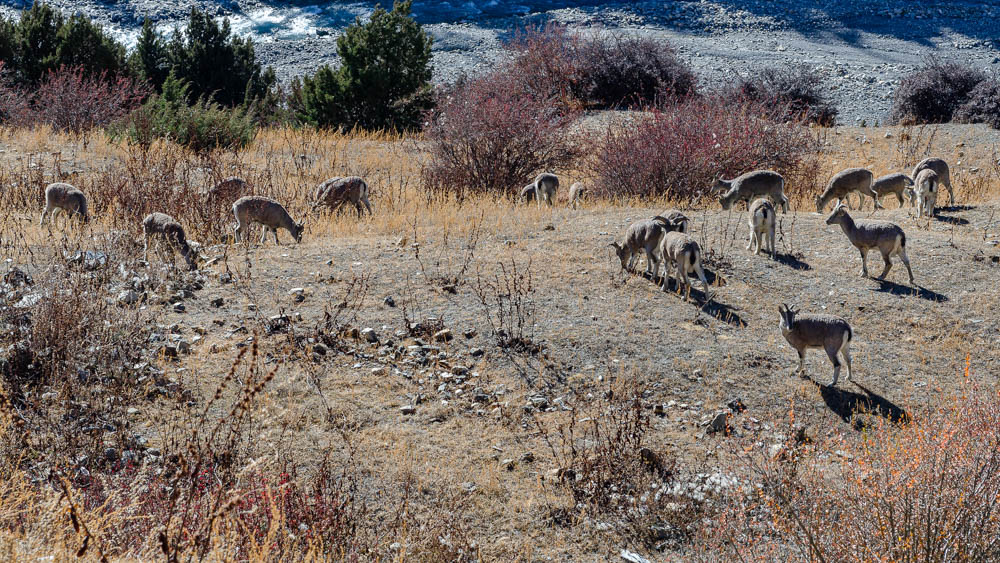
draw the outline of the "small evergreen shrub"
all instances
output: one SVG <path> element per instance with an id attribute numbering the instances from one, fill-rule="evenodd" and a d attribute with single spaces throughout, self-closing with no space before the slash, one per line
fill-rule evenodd
<path id="1" fill-rule="evenodd" d="M 142 107 L 133 112 L 125 122 L 112 130 L 113 137 L 125 136 L 129 141 L 148 148 L 158 138 L 169 140 L 198 152 L 204 152 L 219 148 L 237 150 L 248 146 L 256 136 L 257 130 L 252 113 L 242 108 L 227 108 L 201 97 L 192 103 L 187 102 L 190 96 L 189 85 L 171 74 L 164 83 L 162 93 L 151 97 Z"/>

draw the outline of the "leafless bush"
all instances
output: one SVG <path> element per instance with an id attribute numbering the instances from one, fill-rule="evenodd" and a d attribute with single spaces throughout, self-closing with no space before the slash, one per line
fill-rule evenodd
<path id="1" fill-rule="evenodd" d="M 954 117 L 957 122 L 964 123 L 984 123 L 995 129 L 1000 129 L 1000 80 L 992 79 L 982 80 L 969 94 L 968 100 L 956 110 Z"/>
<path id="2" fill-rule="evenodd" d="M 979 84 L 987 79 L 986 73 L 954 62 L 945 62 L 935 58 L 929 58 L 922 69 L 910 74 L 901 81 L 894 95 L 893 105 L 889 118 L 890 123 L 905 124 L 946 123 L 952 121 L 956 111 L 969 100 L 970 95 Z"/>
<path id="3" fill-rule="evenodd" d="M 3 286 L 8 288 L 0 299 L 0 382 L 26 431 L 23 449 L 15 454 L 22 459 L 32 459 L 40 471 L 64 466 L 72 478 L 87 482 L 86 475 L 106 468 L 116 460 L 119 452 L 137 449 L 136 435 L 127 422 L 126 408 L 160 395 L 180 397 L 184 390 L 164 379 L 163 372 L 148 365 L 157 343 L 149 340 L 155 329 L 150 311 L 121 307 L 116 299 L 119 289 L 135 284 L 156 284 L 154 279 L 120 282 L 120 271 L 127 271 L 136 249 L 110 243 L 94 248 L 82 248 L 66 238 L 54 254 L 67 262 L 40 267 L 36 264 L 23 264 L 9 271 Z"/>
<path id="4" fill-rule="evenodd" d="M 105 126 L 123 118 L 136 108 L 148 94 L 148 88 L 143 84 L 127 77 L 111 77 L 105 72 L 93 76 L 85 72 L 83 68 L 63 66 L 46 74 L 33 96 L 29 118 L 32 123 L 47 123 L 55 129 L 79 135 L 97 127 Z"/>
<path id="5" fill-rule="evenodd" d="M 665 41 L 617 34 L 602 34 L 586 37 L 570 33 L 564 25 L 548 24 L 519 34 L 508 46 L 514 56 L 503 74 L 537 96 L 555 98 L 568 107 L 617 108 L 641 106 L 660 101 L 670 101 L 684 99 L 696 93 L 697 77 L 688 65 L 680 60 L 673 48 Z"/>
<path id="6" fill-rule="evenodd" d="M 427 261 L 421 255 L 421 247 L 415 222 L 411 223 L 413 237 L 413 241 L 410 246 L 415 258 L 419 265 L 425 282 L 438 289 L 450 294 L 455 294 L 458 287 L 466 283 L 468 271 L 475 260 L 475 252 L 482 234 L 481 225 L 484 217 L 480 216 L 479 220 L 471 225 L 469 233 L 459 248 L 449 242 L 450 234 L 447 225 L 441 233 L 441 243 L 432 247 L 432 255 Z"/>
<path id="7" fill-rule="evenodd" d="M 679 472 L 673 459 L 648 441 L 650 425 L 649 411 L 642 402 L 642 390 L 633 383 L 609 385 L 599 398 L 578 397 L 567 414 L 567 420 L 552 428 L 540 417 L 535 417 L 535 424 L 557 464 L 555 489 L 568 492 L 572 499 L 572 511 L 578 515 L 613 522 L 613 534 L 637 541 L 650 548 L 661 549 L 667 546 L 677 546 L 694 535 L 699 517 L 704 516 L 706 508 L 705 498 L 696 499 L 679 493 L 685 489 L 676 482 Z"/>
<path id="8" fill-rule="evenodd" d="M 774 119 L 780 121 L 806 123 L 814 123 L 828 127 L 833 125 L 838 112 L 835 106 L 829 101 L 821 76 L 806 65 L 775 67 L 764 69 L 751 76 L 742 78 L 730 89 L 722 93 L 729 102 L 741 103 L 750 101 L 770 105 L 775 108 Z"/>
<path id="9" fill-rule="evenodd" d="M 28 93 L 13 82 L 5 69 L 5 62 L 0 60 L 0 124 L 17 126 L 25 124 L 30 106 Z"/>
<path id="10" fill-rule="evenodd" d="M 423 172 L 424 185 L 432 192 L 461 199 L 472 192 L 511 197 L 540 171 L 558 169 L 570 163 L 577 153 L 570 139 L 569 125 L 576 118 L 576 112 L 562 108 L 554 97 L 542 97 L 529 92 L 506 76 L 493 75 L 471 80 L 460 86 L 439 102 L 438 109 L 431 114 L 427 135 L 430 140 L 430 162 Z"/>
<path id="11" fill-rule="evenodd" d="M 530 259 L 527 264 L 518 265 L 512 257 L 509 262 L 498 262 L 493 273 L 485 272 L 478 267 L 476 281 L 473 290 L 482 306 L 485 317 L 498 346 L 507 350 L 532 354 L 538 353 L 541 349 L 541 345 L 533 341 L 535 322 L 534 288 L 532 277 Z"/>
<path id="12" fill-rule="evenodd" d="M 900 425 L 870 413 L 866 418 L 877 420 L 867 426 L 863 437 L 837 437 L 812 444 L 791 432 L 786 443 L 774 446 L 775 451 L 746 444 L 746 466 L 751 469 L 752 483 L 730 499 L 730 507 L 705 530 L 704 543 L 698 548 L 710 559 L 721 553 L 742 561 L 762 560 L 840 561 L 876 558 L 890 560 L 985 561 L 1000 557 L 1000 527 L 996 501 L 1000 496 L 1000 444 L 994 430 L 1000 419 L 1000 398 L 993 389 L 982 389 L 967 380 L 961 396 Z"/>
<path id="13" fill-rule="evenodd" d="M 593 155 L 587 164 L 596 180 L 594 184 L 604 197 L 661 196 L 683 201 L 693 201 L 703 196 L 716 176 L 732 177 L 750 170 L 766 168 L 791 176 L 816 149 L 816 140 L 807 129 L 795 124 L 778 123 L 772 120 L 773 105 L 751 102 L 733 105 L 709 98 L 699 98 L 662 109 L 658 109 L 613 122 L 589 152 Z"/>
<path id="14" fill-rule="evenodd" d="M 937 126 L 931 126 L 921 125 L 917 126 L 907 125 L 902 128 L 893 147 L 894 151 L 894 165 L 903 168 L 909 168 L 930 154 L 938 130 Z"/>

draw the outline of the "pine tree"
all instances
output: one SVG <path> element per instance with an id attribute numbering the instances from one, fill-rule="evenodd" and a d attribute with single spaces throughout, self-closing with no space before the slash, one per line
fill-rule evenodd
<path id="1" fill-rule="evenodd" d="M 129 64 L 134 74 L 140 78 L 146 80 L 157 90 L 161 89 L 170 71 L 169 64 L 167 58 L 166 44 L 162 34 L 157 31 L 149 18 L 145 18 L 142 29 L 135 48 L 130 57 Z"/>
<path id="2" fill-rule="evenodd" d="M 389 129 L 400 130 L 418 127 L 423 113 L 432 107 L 431 77 L 433 68 L 430 64 L 432 39 L 411 16 L 411 0 L 395 3 L 392 11 L 388 12 L 377 5 L 368 23 L 357 19 L 336 42 L 341 65 L 335 72 L 328 66 L 321 67 L 313 77 L 304 77 L 302 92 L 302 119 L 323 127 L 356 126 L 366 129 Z"/>

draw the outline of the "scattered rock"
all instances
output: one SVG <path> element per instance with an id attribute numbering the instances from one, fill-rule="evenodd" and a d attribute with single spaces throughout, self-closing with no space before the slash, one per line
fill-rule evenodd
<path id="1" fill-rule="evenodd" d="M 726 412 L 719 412 L 714 417 L 708 426 L 707 431 L 709 434 L 722 433 L 729 436 L 730 430 L 728 423 L 729 414 Z"/>
<path id="2" fill-rule="evenodd" d="M 225 284 L 231 283 L 233 280 L 233 275 L 229 272 L 224 272 L 219 275 L 219 279 L 220 283 Z"/>
<path id="3" fill-rule="evenodd" d="M 468 329 L 463 332 L 463 336 L 467 339 L 471 339 L 475 337 L 477 335 L 477 331 L 474 329 Z"/>
<path id="4" fill-rule="evenodd" d="M 391 296 L 386 296 L 383 302 L 387 306 L 393 308 L 397 305 L 396 304 L 394 300 Z"/>
<path id="5" fill-rule="evenodd" d="M 222 307 L 225 303 L 224 298 L 220 297 L 216 298 L 215 298 L 210 301 L 211 306 L 215 307 L 216 308 Z"/>
<path id="6" fill-rule="evenodd" d="M 406 415 L 412 415 L 416 413 L 416 407 L 413 405 L 403 405 L 400 409 L 401 414 Z"/>
<path id="7" fill-rule="evenodd" d="M 450 329 L 445 328 L 433 334 L 433 340 L 437 342 L 447 342 L 453 340 L 453 335 Z"/>
<path id="8" fill-rule="evenodd" d="M 727 403 L 727 405 L 735 414 L 740 414 L 746 411 L 746 407 L 740 398 L 734 398 Z"/>
<path id="9" fill-rule="evenodd" d="M 291 319 L 286 315 L 274 315 L 268 318 L 268 324 L 267 329 L 269 333 L 275 333 L 287 331 L 291 323 Z"/>
<path id="10" fill-rule="evenodd" d="M 3 283 L 15 289 L 20 287 L 33 285 L 33 281 L 30 275 L 26 273 L 18 267 L 12 267 L 3 275 Z"/>
<path id="11" fill-rule="evenodd" d="M 513 471 L 516 465 L 515 460 L 511 458 L 507 458 L 500 461 L 500 467 L 508 471 Z"/>
<path id="12" fill-rule="evenodd" d="M 622 559 L 630 563 L 650 563 L 649 560 L 634 552 L 624 549 L 620 550 L 620 555 Z"/>
<path id="13" fill-rule="evenodd" d="M 361 337 L 363 337 L 366 342 L 373 343 L 378 343 L 379 339 L 378 335 L 374 329 L 369 327 L 361 330 L 360 333 Z"/>
<path id="14" fill-rule="evenodd" d="M 476 358 L 483 356 L 485 352 L 482 348 L 472 348 L 469 353 L 471 357 Z"/>
<path id="15" fill-rule="evenodd" d="M 127 305 L 131 306 L 139 302 L 141 297 L 139 293 L 133 290 L 129 289 L 130 290 L 124 290 L 119 293 L 117 299 L 120 304 Z"/>
<path id="16" fill-rule="evenodd" d="M 103 266 L 107 263 L 108 257 L 106 253 L 88 250 L 86 251 L 78 251 L 74 252 L 64 251 L 63 256 L 66 261 L 71 264 L 78 264 L 83 266 L 84 270 L 91 271 Z"/>

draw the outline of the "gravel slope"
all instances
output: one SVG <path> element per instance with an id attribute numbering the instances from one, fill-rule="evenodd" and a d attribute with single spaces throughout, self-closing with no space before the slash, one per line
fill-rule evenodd
<path id="1" fill-rule="evenodd" d="M 609 2 L 495 1 L 484 3 L 427 0 L 414 3 L 414 13 L 435 37 L 434 60 L 437 81 L 449 81 L 463 73 L 475 73 L 491 67 L 503 56 L 502 40 L 515 27 L 551 20 L 562 22 L 587 33 L 603 30 L 618 30 L 672 41 L 708 84 L 721 82 L 772 64 L 803 63 L 818 69 L 827 79 L 844 123 L 885 121 L 896 83 L 929 55 L 958 60 L 995 73 L 1000 67 L 1000 2 L 946 1 L 916 2 L 889 0 L 877 3 L 841 0 L 831 2 L 730 0 L 655 2 Z M 190 7 L 197 6 L 231 18 L 236 31 L 256 37 L 262 61 L 275 67 L 284 80 L 313 70 L 322 63 L 336 63 L 335 40 L 337 33 L 357 17 L 370 13 L 375 2 L 337 2 L 319 5 L 285 2 L 183 0 L 167 3 L 150 0 L 93 1 L 55 0 L 51 3 L 70 12 L 80 11 L 99 20 L 127 40 L 133 40 L 144 15 L 151 17 L 166 30 L 181 22 Z M 0 11 L 8 12 L 30 5 L 26 0 L 0 0 Z"/>

